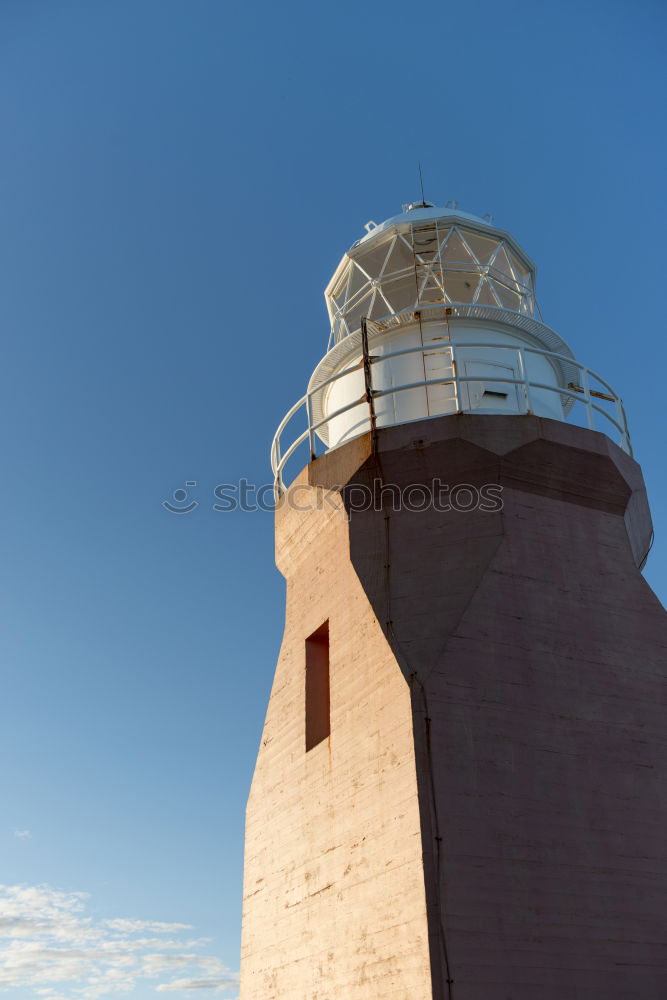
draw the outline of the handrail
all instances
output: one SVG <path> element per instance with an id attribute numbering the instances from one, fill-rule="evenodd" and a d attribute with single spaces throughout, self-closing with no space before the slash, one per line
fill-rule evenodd
<path id="1" fill-rule="evenodd" d="M 310 459 L 317 457 L 316 434 L 338 417 L 360 406 L 368 407 L 368 415 L 364 416 L 362 423 L 369 423 L 374 400 L 413 389 L 439 385 L 453 385 L 456 412 L 475 412 L 474 408 L 462 409 L 460 389 L 461 384 L 490 382 L 513 385 L 523 390 L 523 408 L 514 412 L 532 413 L 530 390 L 548 391 L 573 401 L 567 406 L 573 406 L 577 402 L 582 403 L 586 410 L 588 428 L 595 429 L 594 414 L 599 413 L 618 431 L 620 447 L 632 457 L 632 449 L 626 415 L 622 400 L 602 377 L 573 358 L 555 352 L 517 344 L 446 342 L 438 342 L 406 348 L 380 355 L 369 352 L 362 357 L 311 388 L 290 409 L 280 423 L 271 445 L 271 461 L 276 499 L 284 492 L 284 471 L 286 463 L 305 441 L 309 441 Z M 444 378 L 429 378 L 381 389 L 373 387 L 372 371 L 374 366 L 397 357 L 418 353 L 423 355 L 434 350 L 449 351 L 452 361 L 452 372 Z M 488 350 L 502 349 L 515 351 L 518 359 L 518 378 L 474 376 L 459 374 L 457 363 L 457 350 Z M 313 400 L 337 381 L 358 371 L 364 378 L 365 391 L 362 395 L 320 419 L 314 419 Z M 576 370 L 582 384 L 576 386 L 552 385 L 531 379 L 526 366 L 525 354 L 532 354 L 555 360 Z M 292 440 L 284 454 L 281 449 L 281 438 L 290 422 L 303 407 L 306 412 L 307 429 Z M 593 401 L 593 396 L 599 397 L 599 390 L 589 384 L 591 379 L 608 390 L 609 400 L 615 407 L 615 417 Z"/>

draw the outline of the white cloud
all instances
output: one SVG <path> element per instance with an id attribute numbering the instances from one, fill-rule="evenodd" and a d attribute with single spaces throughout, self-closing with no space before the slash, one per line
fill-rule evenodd
<path id="1" fill-rule="evenodd" d="M 238 984 L 238 977 L 230 974 L 225 976 L 214 978 L 201 978 L 181 979 L 175 980 L 169 983 L 160 984 L 156 987 L 156 991 L 187 990 L 213 990 L 217 991 L 226 990 Z"/>
<path id="2" fill-rule="evenodd" d="M 0 989 L 22 989 L 42 1000 L 93 1000 L 119 993 L 131 994 L 138 987 L 149 985 L 151 980 L 179 973 L 180 979 L 152 984 L 157 991 L 211 989 L 225 994 L 237 985 L 238 977 L 227 969 L 217 957 L 198 951 L 209 942 L 206 938 L 186 939 L 182 933 L 193 929 L 189 924 L 124 918 L 97 920 L 86 914 L 87 893 L 63 892 L 48 886 L 0 886 Z"/>
<path id="3" fill-rule="evenodd" d="M 180 923 L 174 923 L 156 922 L 118 918 L 101 922 L 110 929 L 130 933 L 142 931 L 149 931 L 155 933 L 170 933 L 193 929 L 191 925 Z"/>
<path id="4" fill-rule="evenodd" d="M 14 829 L 13 833 L 15 838 L 24 840 L 28 839 L 32 839 L 32 834 L 30 830 L 24 829 Z"/>

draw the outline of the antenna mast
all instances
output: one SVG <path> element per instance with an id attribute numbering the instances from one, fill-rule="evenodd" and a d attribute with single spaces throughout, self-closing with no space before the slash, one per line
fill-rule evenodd
<path id="1" fill-rule="evenodd" d="M 422 203 L 425 204 L 424 188 L 423 183 L 423 179 L 422 172 L 421 163 L 418 159 L 418 167 L 420 183 L 421 195 Z"/>

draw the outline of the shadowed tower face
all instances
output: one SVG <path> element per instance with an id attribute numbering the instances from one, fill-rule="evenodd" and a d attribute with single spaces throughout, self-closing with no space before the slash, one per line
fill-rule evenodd
<path id="1" fill-rule="evenodd" d="M 281 424 L 272 452 L 276 484 L 276 560 L 287 582 L 285 629 L 247 809 L 240 1000 L 530 1000 L 664 998 L 667 994 L 664 705 L 667 686 L 667 615 L 639 572 L 651 543 L 650 516 L 640 469 L 633 459 L 623 405 L 608 383 L 578 362 L 565 341 L 535 318 L 534 266 L 510 235 L 467 213 L 420 203 L 368 232 L 344 257 L 325 292 L 332 330 L 328 350 L 312 376 L 303 405 L 307 431 Z M 293 441 L 311 450 L 307 467 L 287 486 Z"/>

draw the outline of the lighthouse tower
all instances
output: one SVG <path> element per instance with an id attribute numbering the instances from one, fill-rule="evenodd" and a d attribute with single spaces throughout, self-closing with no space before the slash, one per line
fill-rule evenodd
<path id="1" fill-rule="evenodd" d="M 623 403 L 610 385 L 575 357 L 567 342 L 542 322 L 535 303 L 535 266 L 510 234 L 451 205 L 442 209 L 421 201 L 365 233 L 344 256 L 325 292 L 331 324 L 330 343 L 306 390 L 278 428 L 272 451 L 276 488 L 276 560 L 287 582 L 285 629 L 247 809 L 240 1000 L 663 1000 L 667 995 L 667 752 L 664 735 L 667 686 L 667 615 L 639 572 L 652 542 L 651 522 L 641 471 L 634 460 Z"/>

